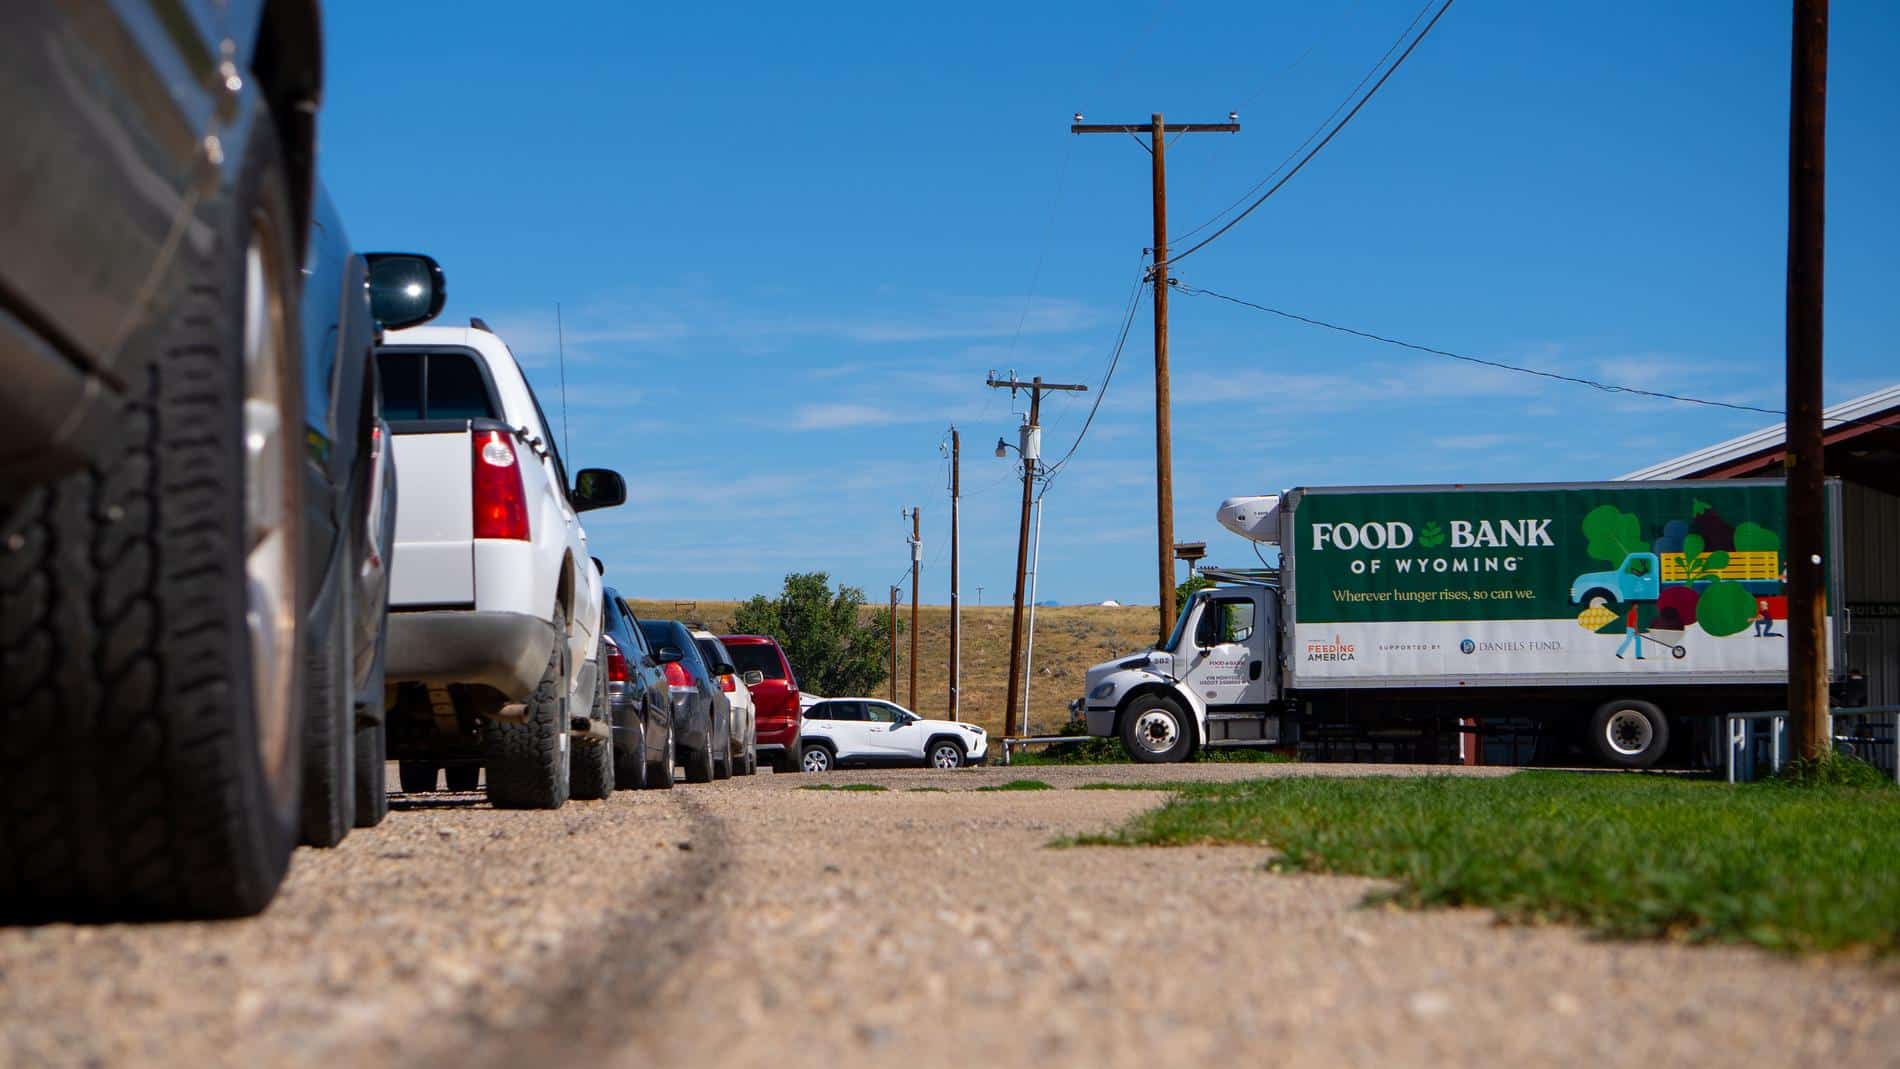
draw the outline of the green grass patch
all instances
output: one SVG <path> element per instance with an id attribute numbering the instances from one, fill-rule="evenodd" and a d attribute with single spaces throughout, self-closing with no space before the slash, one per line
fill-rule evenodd
<path id="1" fill-rule="evenodd" d="M 948 793 L 947 788 L 928 786 L 909 787 L 907 792 L 914 793 Z"/>
<path id="2" fill-rule="evenodd" d="M 1058 743 L 1035 749 L 1021 749 L 1013 751 L 1010 758 L 1010 766 L 1062 766 L 1132 764 L 1119 740 L 1096 737 L 1082 742 Z M 1283 763 L 1293 761 L 1291 757 L 1260 748 L 1203 748 L 1197 756 L 1196 761 L 1212 763 Z"/>
<path id="3" fill-rule="evenodd" d="M 838 791 L 877 792 L 889 790 L 885 786 L 876 784 L 866 783 L 832 784 L 825 783 L 803 785 L 797 788 L 801 790 L 818 791 Z"/>
<path id="4" fill-rule="evenodd" d="M 998 784 L 993 784 L 978 787 L 974 790 L 986 792 L 1007 791 L 1038 791 L 1054 789 L 1047 782 L 1029 779 L 1020 779 Z"/>
<path id="5" fill-rule="evenodd" d="M 1900 951 L 1900 789 L 1868 786 L 1757 784 L 1735 786 L 1676 777 L 1615 774 L 1525 773 L 1503 778 L 1292 778 L 1184 786 L 1167 805 L 1135 818 L 1119 832 L 1071 842 L 1126 845 L 1261 844 L 1279 850 L 1274 868 L 1383 877 L 1399 884 L 1390 897 L 1411 906 L 1480 906 L 1516 922 L 1573 922 L 1614 937 L 1751 943 L 1783 952 L 1812 952 L 1859 948 L 1883 955 Z"/>

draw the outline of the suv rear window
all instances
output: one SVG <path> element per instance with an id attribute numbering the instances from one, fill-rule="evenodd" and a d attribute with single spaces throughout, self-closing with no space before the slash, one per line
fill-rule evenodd
<path id="1" fill-rule="evenodd" d="M 766 679 L 785 679 L 784 667 L 778 650 L 771 645 L 747 643 L 728 643 L 727 648 L 732 655 L 734 664 L 742 673 L 753 670 L 760 671 Z"/>
<path id="2" fill-rule="evenodd" d="M 699 638 L 695 640 L 699 648 L 702 657 L 709 669 L 721 664 L 731 663 L 729 657 L 723 646 L 717 639 L 709 638 Z"/>
<path id="3" fill-rule="evenodd" d="M 481 369 L 472 356 L 457 352 L 422 353 L 393 351 L 377 354 L 383 389 L 382 416 L 392 423 L 408 421 L 498 418 L 498 412 Z"/>

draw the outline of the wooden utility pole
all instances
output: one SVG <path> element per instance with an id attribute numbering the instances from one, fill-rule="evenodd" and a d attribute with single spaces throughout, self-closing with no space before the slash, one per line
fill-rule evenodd
<path id="1" fill-rule="evenodd" d="M 954 425 L 950 428 L 951 438 L 951 471 L 950 494 L 951 505 L 950 590 L 948 718 L 954 722 L 959 718 L 960 660 L 959 520 L 960 482 L 960 434 Z"/>
<path id="2" fill-rule="evenodd" d="M 1027 390 L 1030 395 L 1029 419 L 1021 428 L 1018 450 L 1023 464 L 1023 486 L 1016 573 L 1015 577 L 1008 682 L 1006 692 L 1005 737 L 1014 737 L 1019 733 L 1018 707 L 1022 657 L 1024 598 L 1033 490 L 1039 467 L 1040 443 L 1039 405 L 1043 393 L 1053 391 L 1086 392 L 1086 385 L 1044 383 L 1039 376 L 1027 382 L 1018 380 L 1013 372 L 1008 380 L 998 380 L 993 375 L 985 381 L 990 388 L 1008 388 L 1013 396 L 1017 390 Z M 1007 443 L 999 438 L 997 452 L 998 457 L 1006 456 Z"/>
<path id="3" fill-rule="evenodd" d="M 889 589 L 888 637 L 889 647 L 888 655 L 889 659 L 889 700 L 895 704 L 897 697 L 897 641 L 896 636 L 899 587 L 893 584 Z"/>
<path id="4" fill-rule="evenodd" d="M 1152 174 L 1153 264 L 1151 271 L 1154 334 L 1157 544 L 1159 580 L 1159 637 L 1164 640 L 1172 631 L 1176 612 L 1173 555 L 1171 436 L 1171 402 L 1168 340 L 1168 295 L 1173 279 L 1169 277 L 1165 154 L 1168 134 L 1215 132 L 1239 133 L 1237 116 L 1231 112 L 1227 123 L 1165 123 L 1159 111 L 1145 124 L 1086 124 L 1078 114 L 1071 128 L 1072 133 L 1121 133 L 1137 136 L 1148 134 Z"/>
<path id="5" fill-rule="evenodd" d="M 1792 48 L 1786 318 L 1786 434 L 1789 627 L 1789 706 L 1795 746 L 1808 759 L 1823 757 L 1830 749 L 1825 585 L 1826 557 L 1824 485 L 1825 457 L 1822 419 L 1824 194 L 1828 0 L 1795 0 Z"/>
<path id="6" fill-rule="evenodd" d="M 922 547 L 920 524 L 920 508 L 914 507 L 909 511 L 913 529 L 909 541 L 912 561 L 911 568 L 911 593 L 908 708 L 915 711 L 917 707 L 918 643 L 918 609 Z"/>

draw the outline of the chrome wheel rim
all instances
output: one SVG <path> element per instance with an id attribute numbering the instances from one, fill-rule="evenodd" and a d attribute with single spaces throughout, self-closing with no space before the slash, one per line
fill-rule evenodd
<path id="1" fill-rule="evenodd" d="M 295 440 L 301 416 L 292 410 L 287 314 L 276 269 L 282 261 L 277 234 L 261 215 L 253 223 L 244 258 L 244 313 L 242 343 L 244 401 L 242 413 L 245 541 L 246 613 L 258 753 L 270 790 L 280 806 L 292 803 L 291 745 L 297 700 L 291 692 L 295 660 L 298 550 L 293 501 L 299 475 Z"/>
<path id="2" fill-rule="evenodd" d="M 959 755 L 953 746 L 944 745 L 936 748 L 933 752 L 932 762 L 935 767 L 941 769 L 954 769 L 960 765 Z"/>
<path id="3" fill-rule="evenodd" d="M 1171 750 L 1180 738 L 1180 727 L 1175 717 L 1164 711 L 1156 709 L 1144 712 L 1137 718 L 1134 733 L 1137 743 L 1147 752 L 1159 754 Z"/>
<path id="4" fill-rule="evenodd" d="M 1613 713 L 1605 725 L 1606 741 L 1613 751 L 1622 756 L 1635 756 L 1645 751 L 1654 740 L 1654 729 L 1648 718 L 1638 711 L 1625 709 Z"/>
<path id="5" fill-rule="evenodd" d="M 802 758 L 802 764 L 805 771 L 810 772 L 823 772 L 829 770 L 829 755 L 821 749 L 814 748 L 805 752 Z"/>

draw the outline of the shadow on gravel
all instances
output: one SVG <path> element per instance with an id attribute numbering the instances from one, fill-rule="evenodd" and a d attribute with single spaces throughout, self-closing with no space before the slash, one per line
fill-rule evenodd
<path id="1" fill-rule="evenodd" d="M 391 811 L 463 810 L 487 806 L 487 798 L 484 792 L 434 792 L 421 794 L 395 794 L 390 796 L 389 803 Z"/>

